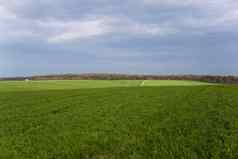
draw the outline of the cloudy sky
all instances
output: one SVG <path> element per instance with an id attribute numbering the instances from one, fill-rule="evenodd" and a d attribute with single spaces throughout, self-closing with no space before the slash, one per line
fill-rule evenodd
<path id="1" fill-rule="evenodd" d="M 88 73 L 92 72 L 137 73 L 162 74 L 238 74 L 238 0 L 127 0 L 123 1 L 119 0 L 0 0 L 0 76 L 14 76 L 59 73 Z"/>

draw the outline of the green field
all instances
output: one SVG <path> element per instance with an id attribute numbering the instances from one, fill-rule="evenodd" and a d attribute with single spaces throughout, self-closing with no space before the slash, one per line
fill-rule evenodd
<path id="1" fill-rule="evenodd" d="M 185 81 L 46 81 L 12 82 L 0 82 L 0 159 L 102 159 L 216 159 L 234 159 L 238 158 L 238 86 L 212 85 L 205 83 L 201 83 Z"/>
<path id="2" fill-rule="evenodd" d="M 142 86 L 194 86 L 204 85 L 208 85 L 208 83 L 195 81 L 187 81 L 171 80 L 158 80 L 160 81 L 156 80 L 144 80 L 146 81 L 142 81 L 142 85 L 143 84 Z M 210 83 L 209 85 L 211 85 Z"/>
<path id="3" fill-rule="evenodd" d="M 29 91 L 50 90 L 62 90 L 68 89 L 72 90 L 73 89 L 94 88 L 98 88 L 119 87 L 127 87 L 158 86 L 181 86 L 186 85 L 184 86 L 205 85 L 210 85 L 209 83 L 193 81 L 187 81 L 165 80 L 144 80 L 146 81 L 140 80 L 113 80 L 115 81 L 109 80 L 57 80 L 50 80 L 48 81 L 27 81 L 29 82 L 21 81 L 0 81 L 0 91 Z"/>

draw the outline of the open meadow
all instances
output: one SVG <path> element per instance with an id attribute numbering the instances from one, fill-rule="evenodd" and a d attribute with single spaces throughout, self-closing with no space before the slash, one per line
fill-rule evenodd
<path id="1" fill-rule="evenodd" d="M 47 90 L 51 90 L 82 89 L 95 88 L 126 87 L 132 87 L 153 86 L 186 86 L 207 85 L 211 85 L 210 83 L 194 81 L 190 81 L 168 80 L 40 80 L 36 81 L 0 81 L 0 92 L 2 91 L 6 92 L 7 91 L 32 91 Z"/>
<path id="2" fill-rule="evenodd" d="M 147 81 L 139 80 L 135 81 L 125 80 L 111 81 L 97 80 L 93 81 L 87 80 L 77 81 L 0 81 L 0 159 L 114 159 L 202 159 L 238 159 L 238 86 L 234 85 L 216 85 L 207 83 L 190 81 Z"/>

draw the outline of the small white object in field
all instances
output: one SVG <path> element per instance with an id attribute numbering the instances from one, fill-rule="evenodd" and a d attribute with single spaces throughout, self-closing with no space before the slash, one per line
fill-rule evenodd
<path id="1" fill-rule="evenodd" d="M 142 81 L 143 82 L 139 85 L 142 87 L 144 85 L 145 81 L 146 80 Z"/>
<path id="2" fill-rule="evenodd" d="M 25 82 L 29 82 L 30 80 L 29 79 L 25 79 Z"/>

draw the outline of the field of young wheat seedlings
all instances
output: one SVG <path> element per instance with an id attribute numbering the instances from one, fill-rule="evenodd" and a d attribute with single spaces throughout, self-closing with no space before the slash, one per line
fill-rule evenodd
<path id="1" fill-rule="evenodd" d="M 96 159 L 120 159 L 124 158 L 143 159 L 157 158 L 162 159 L 174 158 L 179 159 L 233 159 L 238 158 L 238 86 L 212 85 L 186 86 L 174 86 L 154 87 L 146 81 L 141 87 L 141 81 L 112 81 L 94 81 L 98 86 L 93 86 L 93 81 L 88 81 L 88 90 L 84 84 L 71 81 L 71 85 L 65 84 L 67 81 L 56 82 L 56 81 L 35 82 L 29 81 L 28 83 L 20 82 L 5 82 L 0 83 L 0 158 L 7 159 L 77 159 L 81 158 Z M 104 83 L 107 88 L 102 88 Z M 107 82 L 111 84 L 109 88 Z"/>

